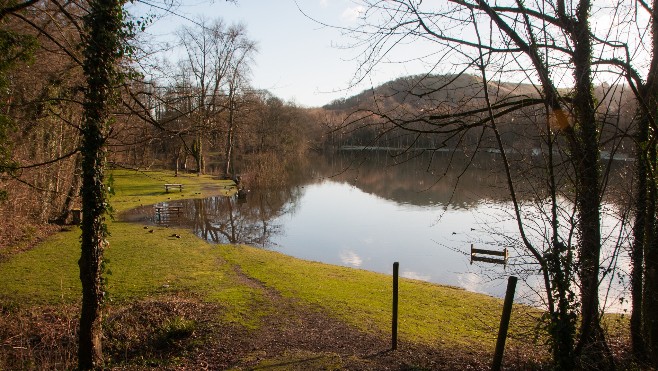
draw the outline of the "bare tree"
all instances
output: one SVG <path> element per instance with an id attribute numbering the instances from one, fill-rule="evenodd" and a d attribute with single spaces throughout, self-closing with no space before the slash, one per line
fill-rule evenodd
<path id="1" fill-rule="evenodd" d="M 601 203 L 606 194 L 606 184 L 612 160 L 602 160 L 602 152 L 611 153 L 618 149 L 626 129 L 614 127 L 606 129 L 611 123 L 594 88 L 595 82 L 606 76 L 619 80 L 621 74 L 608 68 L 619 55 L 641 55 L 639 43 L 630 41 L 647 27 L 641 24 L 637 33 L 619 32 L 628 25 L 635 26 L 627 11 L 623 16 L 615 14 L 617 7 L 608 7 L 588 1 L 516 1 L 500 2 L 455 0 L 440 4 L 411 0 L 361 1 L 363 10 L 360 25 L 351 31 L 364 51 L 361 67 L 357 77 L 358 81 L 392 57 L 391 51 L 410 43 L 420 43 L 425 54 L 417 56 L 431 71 L 452 72 L 454 77 L 443 83 L 424 83 L 432 78 L 431 72 L 385 97 L 374 97 L 370 106 L 352 117 L 351 122 L 383 127 L 376 139 L 401 130 L 410 133 L 406 146 L 412 146 L 428 134 L 441 136 L 440 146 L 463 145 L 470 132 L 477 133 L 474 151 L 491 132 L 490 139 L 501 154 L 523 246 L 539 264 L 543 272 L 555 363 L 562 368 L 582 367 L 587 368 L 614 367 L 600 321 L 599 285 L 610 269 L 602 267 L 602 248 L 607 237 L 603 237 Z M 514 167 L 505 152 L 513 153 L 504 139 L 502 122 L 509 121 L 512 113 L 527 115 L 536 106 L 534 116 L 546 124 L 534 126 L 544 154 L 545 174 L 534 187 L 529 178 L 515 181 Z M 536 188 L 548 184 L 548 192 L 537 200 L 548 199 L 544 244 L 539 244 L 526 236 L 530 220 L 524 217 L 523 206 L 517 200 L 516 194 L 521 182 Z M 472 97 L 446 105 L 436 93 L 454 85 L 465 72 L 478 73 L 480 87 Z M 509 79 L 532 84 L 536 91 L 528 94 L 507 94 L 495 83 Z M 593 17 L 605 14 L 613 21 L 603 27 L 592 28 Z M 397 94 L 405 95 L 404 102 L 391 105 L 384 101 Z M 508 128 L 513 131 L 526 130 L 519 124 Z M 563 182 L 569 184 L 571 192 L 561 191 Z M 561 194 L 571 201 L 570 207 L 559 198 Z M 414 60 L 414 55 L 406 55 L 407 60 Z"/>
<path id="2" fill-rule="evenodd" d="M 226 154 L 230 158 L 231 153 L 234 118 L 238 94 L 246 81 L 248 67 L 254 52 L 256 51 L 255 44 L 247 38 L 245 28 L 241 25 L 228 27 L 220 20 L 209 23 L 200 20 L 198 28 L 184 27 L 179 32 L 179 37 L 186 56 L 180 61 L 179 85 L 188 86 L 192 94 L 189 98 L 191 111 L 184 113 L 190 124 L 190 131 L 194 136 L 191 147 L 192 153 L 197 165 L 198 174 L 204 173 L 204 144 L 208 139 L 208 134 L 215 135 L 219 132 L 222 113 L 228 112 L 228 126 L 226 138 L 227 145 Z"/>
<path id="3" fill-rule="evenodd" d="M 651 58 L 646 76 L 643 78 L 631 59 L 628 44 L 622 43 L 619 47 L 627 51 L 625 57 L 611 58 L 605 62 L 621 68 L 637 98 L 638 125 L 636 133 L 636 174 L 637 178 L 634 211 L 635 218 L 633 232 L 634 241 L 631 253 L 632 265 L 631 285 L 633 310 L 631 317 L 631 336 L 634 355 L 641 360 L 649 359 L 654 367 L 658 367 L 658 286 L 658 225 L 656 221 L 658 210 L 658 185 L 655 171 L 658 160 L 657 144 L 655 134 L 658 130 L 658 119 L 656 115 L 658 108 L 658 14 L 655 0 L 650 6 L 645 2 L 639 1 L 635 4 L 645 11 L 649 18 L 648 32 L 651 38 L 647 45 Z"/>
<path id="4" fill-rule="evenodd" d="M 249 100 L 245 99 L 239 99 L 239 97 L 249 97 L 245 89 L 248 88 L 248 76 L 250 65 L 253 61 L 253 55 L 256 51 L 256 47 L 255 43 L 246 38 L 246 32 L 244 26 L 240 25 L 228 30 L 227 42 L 233 46 L 233 56 L 230 62 L 230 68 L 227 80 L 227 106 L 228 113 L 226 135 L 224 175 L 226 177 L 233 175 L 233 152 L 235 144 L 235 134 L 237 130 L 237 122 L 236 117 L 241 107 L 250 104 Z"/>
<path id="5" fill-rule="evenodd" d="M 8 75 L 3 91 L 2 112 L 8 126 L 0 124 L 3 140 L 13 150 L 3 151 L 3 160 L 12 164 L 3 170 L 12 168 L 2 180 L 15 196 L 3 205 L 3 209 L 16 211 L 25 226 L 33 223 L 64 222 L 79 190 L 79 173 L 75 172 L 81 112 L 81 89 L 83 82 L 79 51 L 74 47 L 80 43 L 79 25 L 82 11 L 76 2 L 61 4 L 56 1 L 34 3 L 6 13 L 2 22 L 3 36 L 29 47 L 29 59 L 8 49 L 2 52 L 15 67 Z M 7 223 L 19 236 L 21 228 Z"/>

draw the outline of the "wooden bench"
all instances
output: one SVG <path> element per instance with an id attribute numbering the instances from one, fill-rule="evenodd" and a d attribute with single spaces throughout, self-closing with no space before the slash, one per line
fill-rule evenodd
<path id="1" fill-rule="evenodd" d="M 475 248 L 471 243 L 471 264 L 475 261 L 506 265 L 509 257 L 509 252 L 507 248 L 502 251 L 491 250 L 485 249 L 481 249 Z M 496 256 L 502 258 L 495 258 L 491 256 Z"/>
<path id="2" fill-rule="evenodd" d="M 165 191 L 168 193 L 170 188 L 178 188 L 182 193 L 183 185 L 181 184 L 164 184 Z"/>

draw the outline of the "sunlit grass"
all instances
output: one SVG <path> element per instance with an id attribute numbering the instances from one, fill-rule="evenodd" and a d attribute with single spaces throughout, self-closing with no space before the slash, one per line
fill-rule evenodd
<path id="1" fill-rule="evenodd" d="M 277 253 L 249 247 L 237 247 L 224 250 L 227 260 L 239 266 L 249 275 L 265 283 L 288 297 L 299 299 L 313 306 L 320 307 L 362 330 L 382 334 L 390 334 L 392 305 L 392 277 L 367 271 L 300 260 Z M 431 345 L 449 345 L 472 346 L 493 351 L 502 309 L 502 300 L 452 287 L 442 286 L 421 281 L 401 279 L 399 293 L 399 338 Z M 511 336 L 526 334 L 529 328 L 533 328 L 538 311 L 524 306 L 516 306 L 512 321 Z"/>
<path id="2" fill-rule="evenodd" d="M 242 322 L 248 326 L 255 326 L 260 313 L 253 318 L 246 317 L 250 309 L 256 305 L 263 307 L 262 293 L 255 289 L 236 282 L 234 273 L 228 265 L 222 263 L 218 251 L 222 246 L 212 245 L 196 237 L 190 231 L 155 227 L 146 230 L 142 226 L 108 219 L 109 245 L 105 252 L 107 302 L 119 304 L 152 296 L 177 292 L 188 292 L 208 301 L 222 303 L 227 309 L 224 315 L 228 320 Z M 81 289 L 77 262 L 80 255 L 80 229 L 74 225 L 69 231 L 55 234 L 33 249 L 13 257 L 10 261 L 0 264 L 0 299 L 22 305 L 46 305 L 64 303 L 74 303 L 80 301 Z M 109 184 L 114 189 L 111 203 L 117 212 L 144 204 L 156 203 L 172 197 L 203 197 L 224 192 L 234 192 L 233 181 L 217 180 L 209 176 L 183 175 L 173 178 L 173 173 L 161 172 L 141 172 L 130 170 L 115 170 L 110 173 L 112 180 Z M 184 183 L 184 192 L 164 191 L 164 183 Z"/>
<path id="3" fill-rule="evenodd" d="M 111 300 L 119 303 L 158 294 L 167 294 L 181 292 L 192 293 L 206 301 L 220 303 L 228 309 L 224 315 L 228 320 L 242 322 L 251 327 L 261 314 L 257 314 L 252 320 L 248 318 L 249 309 L 263 304 L 262 292 L 237 281 L 231 267 L 222 260 L 218 250 L 226 247 L 206 243 L 187 230 L 158 227 L 150 227 L 146 230 L 141 226 L 121 222 L 112 224 L 112 236 L 110 240 L 110 246 L 105 255 L 109 261 L 107 278 L 109 295 Z"/>
<path id="4" fill-rule="evenodd" d="M 77 262 L 80 255 L 80 248 L 79 241 L 80 229 L 74 226 L 70 231 L 57 233 L 33 249 L 13 256 L 10 261 L 0 264 L 0 301 L 4 300 L 22 304 L 48 304 L 69 303 L 79 300 L 81 289 Z"/>
<path id="5" fill-rule="evenodd" d="M 198 198 L 221 194 L 226 195 L 234 194 L 237 190 L 234 186 L 234 182 L 230 180 L 219 180 L 212 176 L 180 173 L 176 177 L 172 171 L 147 171 L 125 170 L 113 170 L 108 173 L 108 184 L 111 192 L 110 203 L 115 211 L 120 212 L 142 205 L 149 205 L 169 199 Z M 183 184 L 183 190 L 171 189 L 165 193 L 164 184 Z"/>

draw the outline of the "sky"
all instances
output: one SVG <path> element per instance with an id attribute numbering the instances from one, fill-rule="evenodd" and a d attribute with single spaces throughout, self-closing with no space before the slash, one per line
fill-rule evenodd
<path id="1" fill-rule="evenodd" d="M 410 73 L 403 69 L 375 72 L 369 80 L 353 88 L 348 89 L 358 68 L 357 56 L 361 50 L 354 48 L 344 48 L 352 42 L 336 28 L 324 26 L 318 22 L 346 28 L 355 24 L 360 8 L 349 0 L 241 0 L 234 3 L 221 0 L 208 1 L 196 0 L 181 0 L 182 4 L 175 10 L 175 14 L 170 14 L 158 20 L 149 27 L 148 32 L 162 39 L 174 39 L 174 32 L 183 25 L 194 26 L 188 19 L 204 18 L 210 21 L 220 17 L 227 24 L 241 23 L 246 26 L 248 37 L 257 42 L 259 51 L 255 58 L 251 83 L 254 88 L 267 90 L 282 99 L 306 107 L 319 107 L 341 97 L 348 97 L 368 88 Z"/>
<path id="2" fill-rule="evenodd" d="M 425 64 L 415 59 L 427 54 L 433 56 L 424 60 L 430 62 L 443 52 L 419 40 L 413 42 L 396 44 L 388 60 L 381 63 L 359 84 L 353 87 L 354 77 L 359 67 L 359 54 L 364 50 L 350 46 L 355 40 L 340 30 L 355 26 L 364 9 L 357 4 L 357 0 L 238 0 L 234 1 L 216 0 L 138 0 L 142 7 L 133 9 L 132 13 L 137 15 L 145 13 L 143 5 L 149 2 L 179 1 L 180 5 L 171 13 L 155 12 L 165 16 L 149 26 L 148 32 L 160 39 L 174 41 L 176 30 L 183 26 L 194 26 L 193 20 L 201 17 L 210 22 L 220 17 L 227 25 L 238 23 L 244 24 L 249 38 L 257 43 L 259 51 L 252 67 L 251 84 L 253 88 L 267 90 L 281 99 L 306 107 L 318 107 L 340 98 L 345 98 L 399 77 L 423 73 L 449 73 L 459 69 L 459 61 L 449 57 L 450 63 Z M 604 38 L 609 32 L 610 20 L 603 17 L 609 10 L 593 14 L 593 29 L 602 28 Z M 517 76 L 509 75 L 503 77 L 508 81 L 522 81 L 526 76 L 521 65 Z M 563 80 L 570 84 L 571 71 L 556 71 L 558 83 Z M 457 29 L 459 37 L 469 37 L 469 29 Z M 629 30 L 616 29 L 612 31 L 623 34 Z M 641 56 L 634 56 L 634 60 L 642 60 Z M 559 77 L 560 73 L 565 74 L 564 80 Z M 604 79 L 608 75 L 600 74 Z"/>

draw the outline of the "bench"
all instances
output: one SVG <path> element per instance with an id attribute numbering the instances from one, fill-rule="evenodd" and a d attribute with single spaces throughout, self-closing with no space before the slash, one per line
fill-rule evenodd
<path id="1" fill-rule="evenodd" d="M 170 188 L 178 188 L 182 193 L 183 185 L 184 184 L 164 184 L 165 191 L 168 193 Z"/>
<path id="2" fill-rule="evenodd" d="M 506 265 L 509 257 L 509 252 L 507 248 L 502 251 L 491 250 L 475 248 L 471 243 L 471 264 L 475 261 Z M 491 256 L 502 257 L 500 258 L 495 258 Z"/>

